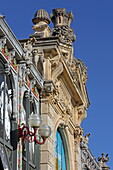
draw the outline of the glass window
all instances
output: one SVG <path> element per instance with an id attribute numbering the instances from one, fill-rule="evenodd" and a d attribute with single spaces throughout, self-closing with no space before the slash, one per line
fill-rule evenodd
<path id="1" fill-rule="evenodd" d="M 62 138 L 61 134 L 58 129 L 56 133 L 55 144 L 55 170 L 66 170 L 67 168 L 66 167 L 66 163 L 65 150 Z"/>

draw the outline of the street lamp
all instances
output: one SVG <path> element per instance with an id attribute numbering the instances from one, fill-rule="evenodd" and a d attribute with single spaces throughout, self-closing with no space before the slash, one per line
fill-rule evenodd
<path id="1" fill-rule="evenodd" d="M 33 128 L 33 131 L 30 130 L 28 126 L 26 126 L 23 122 L 21 127 L 19 124 L 18 129 L 18 142 L 20 138 L 22 138 L 22 142 L 25 142 L 23 141 L 28 140 L 29 143 L 36 142 L 34 143 L 40 144 L 40 145 L 45 143 L 46 139 L 51 135 L 51 128 L 47 125 L 41 125 L 42 121 L 40 116 L 36 114 L 31 114 L 29 117 L 28 122 L 31 128 Z"/>

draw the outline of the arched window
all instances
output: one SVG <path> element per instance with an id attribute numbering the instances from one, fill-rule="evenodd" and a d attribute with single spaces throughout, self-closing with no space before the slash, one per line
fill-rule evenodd
<path id="1" fill-rule="evenodd" d="M 59 128 L 56 133 L 55 142 L 55 170 L 67 170 L 66 159 L 66 154 L 65 150 L 66 148 L 64 146 L 64 141 L 62 137 L 62 133 L 61 135 Z"/>

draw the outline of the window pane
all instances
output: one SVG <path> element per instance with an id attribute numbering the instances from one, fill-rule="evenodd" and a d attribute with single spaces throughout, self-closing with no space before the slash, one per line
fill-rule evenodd
<path id="1" fill-rule="evenodd" d="M 55 170 L 66 170 L 66 159 L 65 155 L 63 142 L 61 136 L 60 132 L 58 131 L 56 132 L 55 147 Z"/>

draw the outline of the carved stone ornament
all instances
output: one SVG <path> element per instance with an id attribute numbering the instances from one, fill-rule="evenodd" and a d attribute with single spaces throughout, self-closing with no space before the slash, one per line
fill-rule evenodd
<path id="1" fill-rule="evenodd" d="M 79 142 L 79 144 L 82 140 L 84 132 L 82 128 L 80 126 L 76 126 L 74 133 L 75 142 Z"/>
<path id="2" fill-rule="evenodd" d="M 68 26 L 62 26 L 60 27 L 54 28 L 50 31 L 52 31 L 52 36 L 59 37 L 60 41 L 64 43 L 72 44 L 72 41 L 73 43 L 76 39 L 76 37 L 72 29 L 73 28 L 71 28 Z"/>
<path id="3" fill-rule="evenodd" d="M 60 123 L 59 126 L 61 129 L 65 129 L 68 125 L 65 123 Z"/>
<path id="4" fill-rule="evenodd" d="M 111 169 L 106 165 L 106 161 L 107 163 L 109 161 L 109 157 L 107 153 L 105 157 L 105 154 L 104 153 L 100 154 L 103 156 L 99 157 L 98 158 L 98 162 L 101 167 L 106 170 L 107 170 Z"/>
<path id="5" fill-rule="evenodd" d="M 22 80 L 25 84 L 26 82 L 26 75 L 27 77 L 30 73 L 30 69 L 26 67 L 26 65 L 25 65 L 23 66 L 22 67 Z"/>
<path id="6" fill-rule="evenodd" d="M 33 55 L 33 62 L 38 70 L 43 77 L 44 70 L 43 66 L 44 58 L 44 54 L 42 50 L 37 49 L 33 49 L 32 53 Z"/>
<path id="7" fill-rule="evenodd" d="M 35 25 L 32 26 L 32 27 L 34 31 L 34 33 L 29 36 L 32 37 L 41 38 L 44 37 L 49 37 L 50 35 L 50 29 L 48 25 L 50 22 L 49 16 L 47 12 L 48 11 L 43 10 L 45 9 L 41 9 L 36 12 L 32 21 Z"/>
<path id="8" fill-rule="evenodd" d="M 23 56 L 26 61 L 29 61 L 27 60 L 32 61 L 32 53 L 33 45 L 36 41 L 36 39 L 35 38 L 31 38 L 25 43 L 24 44 L 24 49 L 25 53 L 24 56 Z"/>
<path id="9" fill-rule="evenodd" d="M 90 133 L 89 133 L 84 136 L 86 137 L 83 137 L 82 141 L 86 144 L 88 144 L 89 138 L 89 136 L 92 134 Z"/>
<path id="10" fill-rule="evenodd" d="M 51 97 L 49 98 L 51 102 L 55 104 L 56 102 L 56 94 L 55 87 L 53 83 L 54 82 L 50 80 L 46 80 L 45 82 L 44 80 L 44 85 L 42 90 L 41 93 L 41 97 L 44 98 L 48 98 L 48 96 Z"/>
<path id="11" fill-rule="evenodd" d="M 82 106 L 77 109 L 78 111 L 78 122 L 80 125 L 82 121 L 86 118 L 87 114 L 86 110 L 88 109 L 83 105 L 84 106 Z"/>
<path id="12" fill-rule="evenodd" d="M 58 77 L 63 71 L 63 66 L 62 62 L 56 62 L 56 66 L 54 66 L 54 70 L 52 72 L 52 79 L 55 83 L 55 81 Z"/>

